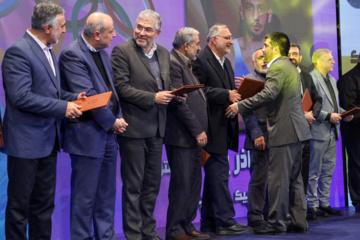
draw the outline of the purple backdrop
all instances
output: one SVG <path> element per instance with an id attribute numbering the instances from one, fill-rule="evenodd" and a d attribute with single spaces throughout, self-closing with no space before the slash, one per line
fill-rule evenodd
<path id="1" fill-rule="evenodd" d="M 110 14 L 114 19 L 117 36 L 112 42 L 112 46 L 126 41 L 131 38 L 132 28 L 140 11 L 146 9 L 155 9 L 163 18 L 162 32 L 157 42 L 170 50 L 173 37 L 176 31 L 185 25 L 185 17 L 186 13 L 184 0 L 175 1 L 157 0 L 116 0 L 91 1 L 83 0 L 74 1 L 68 0 L 61 1 L 56 0 L 52 2 L 58 2 L 66 10 L 67 30 L 63 40 L 53 48 L 57 54 L 65 46 L 76 38 L 82 31 L 83 21 L 90 12 L 101 11 Z M 2 61 L 4 52 L 7 48 L 24 34 L 25 30 L 29 28 L 32 9 L 38 0 L 31 1 L 11 0 L 0 0 L 0 62 Z M 53 216 L 53 239 L 69 239 L 69 223 L 70 179 L 71 169 L 68 154 L 60 153 L 58 160 L 57 183 L 55 209 Z M 326 47 L 332 49 L 336 62 L 337 60 L 336 23 L 335 2 L 330 0 L 319 1 L 313 0 L 313 48 Z M 247 190 L 249 178 L 249 169 L 250 163 L 248 153 L 242 149 L 236 154 L 229 151 L 230 175 L 229 187 L 235 203 L 236 217 L 246 216 Z M 166 213 L 168 203 L 167 196 L 170 172 L 164 149 L 161 187 L 155 211 L 155 216 L 157 220 L 157 227 L 165 227 Z M 331 206 L 344 206 L 344 192 L 342 166 L 342 154 L 339 140 L 337 157 L 338 161 L 331 190 Z M 6 166 L 6 156 L 0 153 L 0 239 L 4 239 L 4 217 L 6 202 L 6 187 L 7 183 Z M 121 202 L 121 190 L 122 184 L 120 175 L 119 158 L 117 170 L 117 194 L 115 223 L 116 233 L 122 232 Z M 5 106 L 4 93 L 0 87 L 0 99 L 2 106 Z M 244 136 L 240 135 L 240 146 L 243 147 Z M 338 78 L 337 66 L 333 73 L 334 78 Z M 201 20 L 204 16 L 200 13 L 196 16 Z M 113 49 L 109 47 L 108 54 Z M 199 215 L 195 221 L 199 221 Z"/>

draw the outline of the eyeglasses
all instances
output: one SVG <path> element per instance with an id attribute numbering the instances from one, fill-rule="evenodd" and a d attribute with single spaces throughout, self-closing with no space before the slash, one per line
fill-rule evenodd
<path id="1" fill-rule="evenodd" d="M 225 36 L 215 35 L 215 36 L 224 38 L 224 39 L 228 41 L 233 40 L 232 36 L 228 35 L 230 36 Z"/>
<path id="2" fill-rule="evenodd" d="M 144 33 L 151 34 L 157 31 L 157 30 L 152 29 L 151 27 L 147 27 L 145 28 L 139 24 L 137 24 L 136 27 L 137 30 L 141 32 L 143 30 L 146 32 Z"/>

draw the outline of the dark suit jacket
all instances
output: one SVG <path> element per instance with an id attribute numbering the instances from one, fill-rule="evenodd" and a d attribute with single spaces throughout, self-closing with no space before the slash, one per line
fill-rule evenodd
<path id="1" fill-rule="evenodd" d="M 253 113 L 250 115 L 244 115 L 243 118 L 245 125 L 245 135 L 244 148 L 248 150 L 252 150 L 256 149 L 254 144 L 254 140 L 260 136 L 264 136 L 265 142 L 267 147 L 268 143 L 267 122 L 266 107 L 261 107 L 263 108 L 258 109 Z M 245 76 L 245 77 L 265 82 L 265 77 L 263 76 L 259 73 L 254 70 L 252 72 Z"/>
<path id="2" fill-rule="evenodd" d="M 105 71 L 113 89 L 108 88 L 93 58 L 81 35 L 79 38 L 67 46 L 62 52 L 59 58 L 59 64 L 63 87 L 69 91 L 74 92 L 86 92 L 86 96 L 90 96 L 109 91 L 113 91 L 117 100 L 118 100 L 113 83 L 113 74 L 110 59 L 104 49 L 99 51 Z M 78 119 L 70 119 L 66 121 L 64 140 L 64 151 L 73 154 L 98 158 L 103 154 L 107 140 L 107 133 L 111 128 L 115 122 L 116 118 L 122 117 L 120 109 L 115 109 L 116 117 L 112 111 L 113 105 L 111 100 L 108 106 L 86 112 Z"/>
<path id="3" fill-rule="evenodd" d="M 174 146 L 189 148 L 197 147 L 196 137 L 204 131 L 207 132 L 208 123 L 207 106 L 205 96 L 205 94 L 201 94 L 200 90 L 189 93 L 185 103 L 177 104 L 174 100 L 170 104 L 167 114 L 166 131 L 165 130 L 164 144 Z M 199 83 L 188 67 L 180 57 L 178 53 L 173 49 L 170 54 L 170 70 L 171 86 L 176 89 L 186 85 L 200 84 Z"/>
<path id="4" fill-rule="evenodd" d="M 157 136 L 158 132 L 160 137 L 164 137 L 166 118 L 166 112 L 167 106 L 155 104 L 155 95 L 158 91 L 158 85 L 156 80 L 151 71 L 150 67 L 142 50 L 136 43 L 133 38 L 127 42 L 115 46 L 111 55 L 112 66 L 114 71 L 115 88 L 121 101 L 121 107 L 124 118 L 129 125 L 126 130 L 121 136 L 133 138 L 147 138 Z M 169 59 L 169 54 L 168 50 L 157 44 L 157 49 L 155 54 L 157 54 L 159 66 L 165 91 L 170 89 Z"/>
<path id="5" fill-rule="evenodd" d="M 24 37 L 20 39 L 10 47 L 6 51 L 2 65 L 3 82 L 6 99 L 6 106 L 3 131 L 4 137 L 5 153 L 12 156 L 20 158 L 40 158 L 47 157 L 53 151 L 56 135 L 60 143 L 60 128 L 61 120 L 65 115 L 67 106 L 67 102 L 59 99 L 71 100 L 75 100 L 78 94 L 71 94 L 61 89 L 60 84 L 60 77 L 59 70 L 56 59 L 52 52 L 52 56 L 56 73 L 56 77 L 43 51 L 34 39 L 26 32 Z"/>
<path id="6" fill-rule="evenodd" d="M 346 110 L 350 110 L 355 107 L 360 107 L 360 62 L 356 66 L 341 77 L 340 78 L 337 83 L 339 94 L 340 106 Z M 342 121 L 340 126 L 341 130 L 342 137 L 345 139 L 360 139 L 360 114 L 356 114 L 351 122 L 346 122 Z"/>
<path id="7" fill-rule="evenodd" d="M 209 110 L 209 133 L 208 138 L 209 142 L 205 148 L 206 151 L 221 154 L 227 154 L 228 148 L 238 153 L 238 118 L 236 117 L 231 120 L 225 117 L 225 109 L 229 106 L 229 91 L 226 87 L 224 72 L 220 64 L 209 47 L 207 45 L 199 54 L 193 65 L 193 71 L 200 83 L 205 84 L 204 92 L 205 92 L 208 102 Z M 225 58 L 224 68 L 225 66 L 230 80 L 230 89 L 235 89 L 234 76 L 233 69 L 229 60 Z M 231 132 L 228 133 L 228 124 L 231 124 Z"/>
<path id="8" fill-rule="evenodd" d="M 313 103 L 312 110 L 315 117 L 316 119 L 319 114 L 321 110 L 322 106 L 322 99 L 319 95 L 314 84 L 311 76 L 309 73 L 302 71 L 300 73 L 302 83 L 303 91 L 305 91 L 305 89 L 308 89 Z"/>
<path id="9" fill-rule="evenodd" d="M 269 140 L 268 146 L 271 147 L 280 146 L 310 139 L 311 137 L 311 133 L 301 107 L 301 99 L 300 76 L 294 65 L 284 56 L 279 56 L 272 64 L 268 70 L 264 89 L 253 97 L 240 101 L 238 104 L 240 114 L 248 114 L 253 110 L 266 106 L 267 110 L 268 121 L 267 125 Z"/>

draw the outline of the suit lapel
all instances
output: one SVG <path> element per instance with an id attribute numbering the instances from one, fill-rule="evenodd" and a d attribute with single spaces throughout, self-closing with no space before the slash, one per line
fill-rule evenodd
<path id="1" fill-rule="evenodd" d="M 158 84 L 155 77 L 152 72 L 149 64 L 146 58 L 147 58 L 140 47 L 136 44 L 135 40 L 133 40 L 133 45 L 135 49 L 135 51 L 140 59 L 151 75 L 152 77 L 153 75 L 153 79 L 155 82 L 157 87 Z M 159 67 L 161 72 L 162 70 L 160 64 L 160 60 L 158 55 Z"/>
<path id="2" fill-rule="evenodd" d="M 325 82 L 321 73 L 319 72 L 318 71 L 316 77 L 317 77 L 321 87 L 325 93 L 326 97 L 328 98 L 328 100 L 331 104 L 333 107 L 333 104 L 331 96 L 328 88 Z"/>
<path id="3" fill-rule="evenodd" d="M 109 90 L 95 62 L 90 52 L 81 36 L 80 35 L 78 39 L 81 50 L 83 51 L 86 57 L 90 63 L 92 68 L 94 71 L 98 79 L 102 79 L 101 83 L 104 88 L 105 91 L 109 91 Z"/>
<path id="4" fill-rule="evenodd" d="M 207 58 L 210 64 L 215 70 L 221 80 L 224 87 L 226 88 L 227 85 L 225 81 L 226 81 L 225 77 L 224 76 L 224 70 L 221 65 L 217 59 L 214 54 L 208 46 L 206 46 L 208 58 Z M 224 65 L 225 67 L 225 62 Z M 230 78 L 230 75 L 229 76 Z"/>
<path id="5" fill-rule="evenodd" d="M 57 75 L 56 77 L 54 74 L 52 68 L 44 52 L 40 47 L 36 41 L 27 33 L 26 32 L 24 37 L 28 42 L 31 50 L 34 54 L 40 61 L 44 66 L 51 80 L 58 92 L 59 95 L 60 85 L 58 78 L 59 73 L 57 63 L 54 55 L 52 54 L 54 64 Z"/>
<path id="6" fill-rule="evenodd" d="M 184 72 L 189 76 L 186 78 L 190 79 L 193 85 L 200 84 L 198 80 L 189 68 L 184 62 L 175 50 L 173 49 L 171 52 L 171 53 L 182 66 L 184 70 Z M 200 89 L 198 90 L 203 99 L 206 101 L 206 98 L 204 93 L 202 89 Z"/>
<path id="7" fill-rule="evenodd" d="M 112 68 L 110 67 L 112 66 L 107 66 L 108 61 L 105 59 L 108 58 L 108 57 L 105 52 L 106 51 L 100 50 L 100 56 L 102 61 L 108 78 L 112 89 L 108 89 L 108 91 L 112 91 L 116 98 L 117 102 L 119 102 L 118 96 L 115 90 L 113 79 L 113 78 L 111 74 L 108 69 Z M 107 90 L 107 85 L 106 88 Z"/>

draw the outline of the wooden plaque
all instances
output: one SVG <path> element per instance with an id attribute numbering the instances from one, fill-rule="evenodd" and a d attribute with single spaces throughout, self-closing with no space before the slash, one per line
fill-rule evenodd
<path id="1" fill-rule="evenodd" d="M 252 97 L 253 96 L 259 92 L 264 88 L 265 82 L 248 78 L 244 78 L 244 79 L 239 86 L 237 90 L 238 90 L 238 92 L 241 96 L 241 100 Z"/>
<path id="2" fill-rule="evenodd" d="M 83 107 L 79 109 L 82 112 L 88 111 L 94 109 L 102 107 L 107 106 L 110 100 L 112 93 L 110 90 L 109 92 L 107 92 L 91 96 L 84 99 L 73 101 L 76 104 L 81 106 Z"/>
<path id="3" fill-rule="evenodd" d="M 185 93 L 189 93 L 193 91 L 197 90 L 204 87 L 204 84 L 199 84 L 195 85 L 186 85 L 170 92 L 172 94 L 176 94 L 174 95 L 180 96 L 184 94 Z"/>

